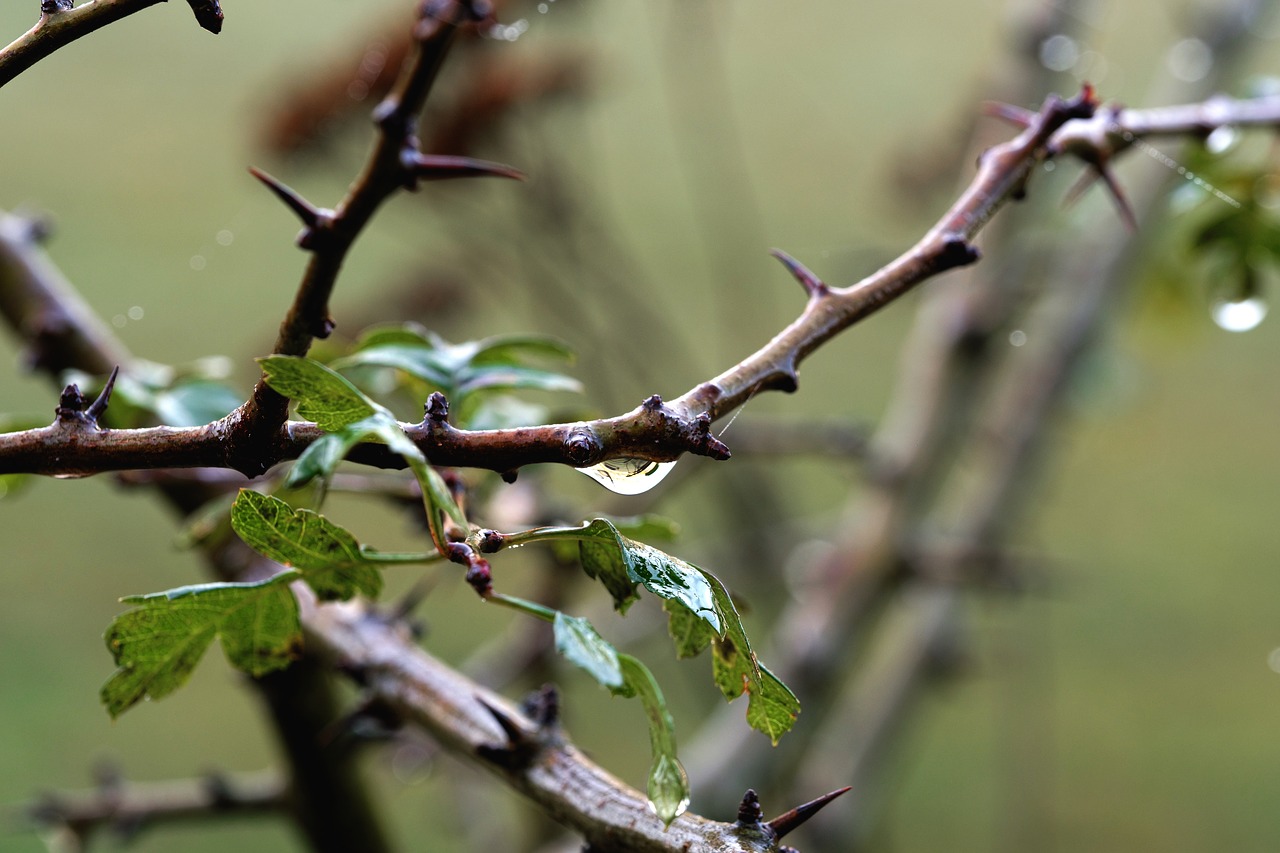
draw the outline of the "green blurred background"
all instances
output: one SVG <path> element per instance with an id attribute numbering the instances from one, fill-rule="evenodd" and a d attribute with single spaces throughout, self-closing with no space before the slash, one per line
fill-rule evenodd
<path id="1" fill-rule="evenodd" d="M 1191 282 L 1177 301 L 1136 288 L 1074 398 L 1019 544 L 1044 559 L 1049 583 L 1027 595 L 976 598 L 965 676 L 932 693 L 894 754 L 891 793 L 874 840 L 890 850 L 1270 851 L 1280 848 L 1280 535 L 1277 531 L 1280 317 L 1240 335 L 1213 327 L 1203 284 Z M 522 224 L 513 194 L 538 191 L 538 163 L 552 156 L 570 161 L 569 184 L 593 193 L 596 218 L 636 266 L 611 272 L 655 288 L 630 294 L 667 325 L 655 336 L 607 299 L 592 304 L 591 323 L 555 323 L 515 281 L 464 281 L 465 298 L 439 328 L 451 340 L 508 330 L 551 332 L 585 352 L 605 345 L 646 369 L 618 370 L 587 388 L 588 403 L 611 413 L 656 392 L 672 397 L 755 349 L 801 309 L 800 293 L 764 252 L 780 245 L 834 283 L 850 283 L 912 243 L 945 202 L 945 195 L 912 200 L 896 175 L 948 164 L 981 100 L 998 93 L 1012 17 L 1035 3 L 708 3 L 715 29 L 690 29 L 673 3 L 562 1 L 511 13 L 530 25 L 509 50 L 577 55 L 589 70 L 584 93 L 512 125 L 502 157 L 531 173 L 530 185 L 428 186 L 439 214 L 417 199 L 396 198 L 357 245 L 334 303 L 341 332 L 389 316 L 383 285 L 451 247 L 450 204 L 481 224 L 492 208 L 497 242 Z M 332 59 L 347 60 L 410 3 L 280 0 L 226 5 L 227 25 L 217 39 L 194 27 L 184 3 L 161 4 L 75 44 L 0 90 L 0 207 L 48 212 L 57 224 L 49 253 L 138 356 L 169 363 L 228 353 L 247 389 L 254 356 L 266 353 L 306 258 L 291 246 L 297 224 L 245 172 L 258 164 L 323 205 L 339 199 L 366 145 L 363 124 L 335 131 L 326 161 L 281 159 L 261 149 L 261 128 L 279 101 Z M 104 760 L 135 781 L 269 767 L 275 759 L 252 696 L 214 653 L 181 693 L 110 722 L 95 697 L 111 666 L 100 637 L 124 596 L 199 580 L 197 559 L 176 547 L 173 520 L 145 494 L 99 479 L 39 482 L 0 503 L 0 804 L 22 802 L 40 791 L 85 787 Z M 752 400 L 747 415 L 810 415 L 873 422 L 885 403 L 915 299 L 910 297 L 826 347 L 803 366 L 800 393 Z M 458 802 L 457 783 L 480 775 L 448 759 L 406 770 L 383 754 L 369 764 L 405 850 L 470 850 L 476 840 L 440 840 L 482 812 L 498 823 L 527 819 L 527 808 L 501 789 Z M 1143 2 L 1088 6 L 1083 26 L 1104 61 L 1092 73 L 1104 97 L 1137 106 L 1168 72 L 1164 54 L 1197 6 Z M 647 753 L 641 712 L 563 673 L 572 736 L 633 784 L 641 784 Z M 441 583 L 423 607 L 429 651 L 454 661 L 508 625 L 457 583 Z M 293 850 L 297 843 L 284 826 L 265 820 L 149 831 L 131 850 Z M 856 473 L 853 466 L 779 461 L 789 506 L 819 528 L 833 519 Z M 748 595 L 775 566 L 716 565 L 715 513 L 679 496 L 666 510 L 687 530 L 672 551 L 705 564 Z M 57 400 L 44 378 L 23 375 L 14 341 L 1 337 L 0 411 L 46 417 Z M 702 661 L 661 670 L 682 732 L 715 702 Z M 382 548 L 412 541 L 404 522 L 353 501 L 338 501 L 333 512 Z M 537 473 L 578 518 L 596 511 L 603 493 L 560 470 Z M 1279 74 L 1278 25 L 1258 29 L 1250 71 Z M 0 5 L 0 41 L 14 38 L 34 22 L 36 2 Z M 0 851 L 44 850 L 36 837 L 1 828 Z M 1105 203 L 1090 198 L 1078 216 L 1110 215 Z M 516 559 L 495 565 L 500 581 L 519 572 Z M 647 661 L 663 658 L 661 643 L 644 642 Z"/>

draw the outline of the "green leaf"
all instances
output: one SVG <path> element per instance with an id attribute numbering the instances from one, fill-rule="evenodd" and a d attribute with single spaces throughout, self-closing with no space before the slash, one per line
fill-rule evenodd
<path id="1" fill-rule="evenodd" d="M 279 498 L 244 489 L 239 494 L 231 509 L 231 524 L 236 533 L 255 551 L 275 561 L 301 570 L 304 580 L 314 589 L 321 600 L 346 600 L 359 593 L 375 599 L 382 590 L 383 576 L 351 533 L 320 515 L 307 509 L 295 509 Z"/>
<path id="2" fill-rule="evenodd" d="M 162 423 L 178 427 L 203 425 L 222 418 L 240 405 L 244 401 L 234 390 L 222 384 L 206 380 L 188 380 L 177 383 L 171 388 L 156 393 L 153 400 L 153 409 Z"/>
<path id="3" fill-rule="evenodd" d="M 101 700 L 113 719 L 144 698 L 159 699 L 183 685 L 216 635 L 220 637 L 225 655 L 235 667 L 255 677 L 287 666 L 303 641 L 296 601 L 288 585 L 298 573 L 286 572 L 258 583 L 218 583 L 185 587 L 165 592 L 122 599 L 125 603 L 141 605 L 118 616 L 109 627 L 104 638 L 118 668 L 101 689 Z"/>
<path id="4" fill-rule="evenodd" d="M 678 758 L 673 720 L 667 708 L 663 694 L 652 674 L 640 661 L 630 655 L 618 654 L 617 658 L 624 678 L 624 686 L 614 691 L 618 695 L 639 697 L 648 718 L 652 760 L 647 786 L 649 801 L 666 827 L 685 810 L 689 804 L 690 790 L 687 775 Z"/>
<path id="5" fill-rule="evenodd" d="M 669 617 L 668 628 L 676 648 L 677 657 L 681 659 L 695 657 L 710 644 L 716 635 L 707 622 L 696 615 L 678 600 L 666 600 L 663 605 Z"/>
<path id="6" fill-rule="evenodd" d="M 624 682 L 618 654 L 613 646 L 603 639 L 586 618 L 569 616 L 557 610 L 554 619 L 554 634 L 557 651 L 568 660 L 591 675 L 599 684 L 611 689 L 621 688 Z"/>
<path id="7" fill-rule="evenodd" d="M 709 573 L 703 573 L 713 590 L 716 610 L 720 614 L 724 627 L 723 633 L 712 641 L 713 655 L 713 679 L 728 701 L 746 692 L 749 699 L 747 720 L 752 727 L 769 736 L 774 744 L 793 726 L 800 709 L 798 700 L 784 684 L 760 665 L 748 639 L 730 595 L 720 581 Z"/>
<path id="8" fill-rule="evenodd" d="M 332 362 L 336 370 L 352 367 L 380 367 L 397 369 L 443 390 L 451 388 L 449 368 L 433 349 L 422 343 L 409 342 L 381 343 L 364 349 Z"/>
<path id="9" fill-rule="evenodd" d="M 304 358 L 292 356 L 274 355 L 258 359 L 270 387 L 296 402 L 299 415 L 314 422 L 326 432 L 333 432 L 386 410 L 370 400 L 345 378 L 319 362 Z"/>
<path id="10" fill-rule="evenodd" d="M 622 613 L 636 599 L 635 586 L 640 583 L 660 598 L 678 600 L 717 632 L 721 631 L 721 623 L 716 610 L 711 587 L 700 570 L 651 546 L 623 537 L 611 522 L 597 517 L 583 530 L 579 548 L 584 571 L 591 577 L 600 580 L 614 597 L 615 607 Z"/>

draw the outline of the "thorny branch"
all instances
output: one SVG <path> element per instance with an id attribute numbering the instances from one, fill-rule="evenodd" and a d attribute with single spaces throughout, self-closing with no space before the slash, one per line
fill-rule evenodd
<path id="1" fill-rule="evenodd" d="M 74 0 L 40 0 L 40 19 L 31 30 L 0 50 L 0 88 L 33 65 L 74 41 L 120 19 L 167 0 L 92 0 L 74 8 Z M 188 0 L 198 22 L 201 27 L 215 34 L 221 31 L 223 16 L 218 0 Z"/>
<path id="2" fill-rule="evenodd" d="M 433 413 L 405 430 L 433 464 L 511 472 L 526 464 L 553 462 L 581 467 L 624 456 L 666 461 L 688 452 L 725 460 L 729 450 L 711 434 L 708 426 L 762 390 L 796 390 L 799 363 L 826 341 L 934 275 L 978 258 L 971 241 L 1000 207 L 1022 193 L 1031 168 L 1044 159 L 1068 153 L 1086 160 L 1109 159 L 1144 135 L 1204 134 L 1219 126 L 1280 126 L 1280 96 L 1244 101 L 1218 97 L 1200 104 L 1144 110 L 1098 108 L 1088 94 L 1069 101 L 1051 100 L 1017 137 L 984 153 L 972 183 L 942 219 L 912 249 L 864 280 L 846 288 L 830 288 L 791 257 L 778 254 L 810 295 L 803 314 L 765 346 L 730 369 L 665 405 L 656 397 L 626 415 L 594 421 L 505 430 L 461 431 Z M 282 421 L 257 432 L 251 460 L 235 438 L 258 409 L 251 403 L 221 421 L 193 428 L 157 427 L 137 430 L 67 429 L 59 424 L 0 437 L 0 473 L 81 474 L 148 468 L 226 467 L 253 474 L 295 457 L 322 434 L 312 423 Z M 335 240 L 344 248 L 334 256 L 318 249 L 276 347 L 285 352 L 306 349 L 313 323 L 327 317 L 324 307 L 356 221 L 363 225 L 389 188 L 385 177 L 358 182 L 383 187 L 355 194 L 344 206 L 353 213 L 316 215 L 326 234 L 341 220 L 340 236 L 302 239 Z M 30 230 L 11 220 L 0 220 L 0 274 L 29 278 L 31 266 L 47 264 L 31 245 Z M 14 324 L 37 322 L 29 312 L 33 304 L 55 313 L 64 300 L 52 293 L 44 297 L 26 296 L 25 310 L 15 297 L 0 297 L 0 307 Z M 362 445 L 351 454 L 351 460 L 380 467 L 403 467 L 403 462 L 378 445 Z M 253 400 L 268 400 L 274 393 L 260 384 Z"/>

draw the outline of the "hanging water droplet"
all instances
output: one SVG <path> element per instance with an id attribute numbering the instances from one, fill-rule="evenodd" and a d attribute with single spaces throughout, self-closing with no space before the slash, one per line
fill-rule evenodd
<path id="1" fill-rule="evenodd" d="M 1214 154 L 1219 154 L 1223 153 L 1233 146 L 1239 136 L 1236 130 L 1228 125 L 1222 125 L 1211 132 L 1205 139 L 1204 144 L 1207 151 Z"/>
<path id="2" fill-rule="evenodd" d="M 657 462 L 637 458 L 626 457 L 608 460 L 592 467 L 576 469 L 615 493 L 627 495 L 634 495 L 646 492 L 661 482 L 675 466 L 675 462 Z"/>
<path id="3" fill-rule="evenodd" d="M 1222 300 L 1215 303 L 1211 310 L 1213 321 L 1222 329 L 1234 332 L 1244 332 L 1256 328 L 1266 316 L 1268 309 L 1267 303 L 1259 296 L 1251 296 L 1243 299 Z"/>

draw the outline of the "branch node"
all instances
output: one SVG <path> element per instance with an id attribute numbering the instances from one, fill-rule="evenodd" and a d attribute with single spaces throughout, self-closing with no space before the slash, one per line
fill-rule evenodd
<path id="1" fill-rule="evenodd" d="M 74 0 L 41 0 L 41 14 L 48 15 L 69 11 L 74 7 Z"/>
<path id="2" fill-rule="evenodd" d="M 522 711 L 534 721 L 542 732 L 552 732 L 558 729 L 560 713 L 560 699 L 556 685 L 548 683 L 536 690 L 532 691 L 523 698 L 521 705 Z"/>
<path id="3" fill-rule="evenodd" d="M 953 233 L 945 235 L 941 251 L 938 258 L 940 269 L 949 269 L 969 265 L 978 261 L 981 257 L 980 251 L 962 234 Z"/>
<path id="4" fill-rule="evenodd" d="M 660 395 L 654 394 L 648 398 L 642 403 L 642 407 L 645 411 L 652 412 L 660 412 L 663 408 L 663 401 Z"/>
<path id="5" fill-rule="evenodd" d="M 763 822 L 763 812 L 757 792 L 749 788 L 745 792 L 738 809 L 737 816 L 737 825 L 742 828 L 757 827 Z"/>
<path id="6" fill-rule="evenodd" d="M 441 392 L 433 392 L 429 397 L 424 407 L 425 419 L 430 425 L 443 425 L 447 420 L 449 408 L 447 400 Z"/>
<path id="7" fill-rule="evenodd" d="M 495 553 L 505 547 L 505 535 L 496 530 L 490 529 L 481 529 L 477 535 L 478 540 L 477 549 L 482 553 Z"/>
<path id="8" fill-rule="evenodd" d="M 695 420 L 695 429 L 697 433 L 698 449 L 702 454 L 719 461 L 730 459 L 732 455 L 727 445 L 711 433 L 711 418 L 709 413 L 703 411 Z"/>
<path id="9" fill-rule="evenodd" d="M 76 383 L 71 383 L 64 387 L 60 395 L 59 403 L 55 410 L 57 423 L 69 425 L 83 423 L 84 419 L 83 413 L 87 403 L 86 399 Z"/>
<path id="10" fill-rule="evenodd" d="M 565 456 L 572 466 L 581 468 L 591 464 L 604 451 L 600 440 L 593 430 L 587 427 L 580 427 L 572 431 L 564 443 Z"/>
<path id="11" fill-rule="evenodd" d="M 830 288 L 826 284 L 804 265 L 782 249 L 770 249 L 770 254 L 779 260 L 796 279 L 801 285 L 811 299 L 821 298 L 830 292 Z"/>
<path id="12" fill-rule="evenodd" d="M 832 801 L 850 790 L 850 787 L 846 786 L 795 808 L 769 821 L 767 825 L 774 835 L 775 840 L 780 840 L 785 836 L 802 825 Z"/>

